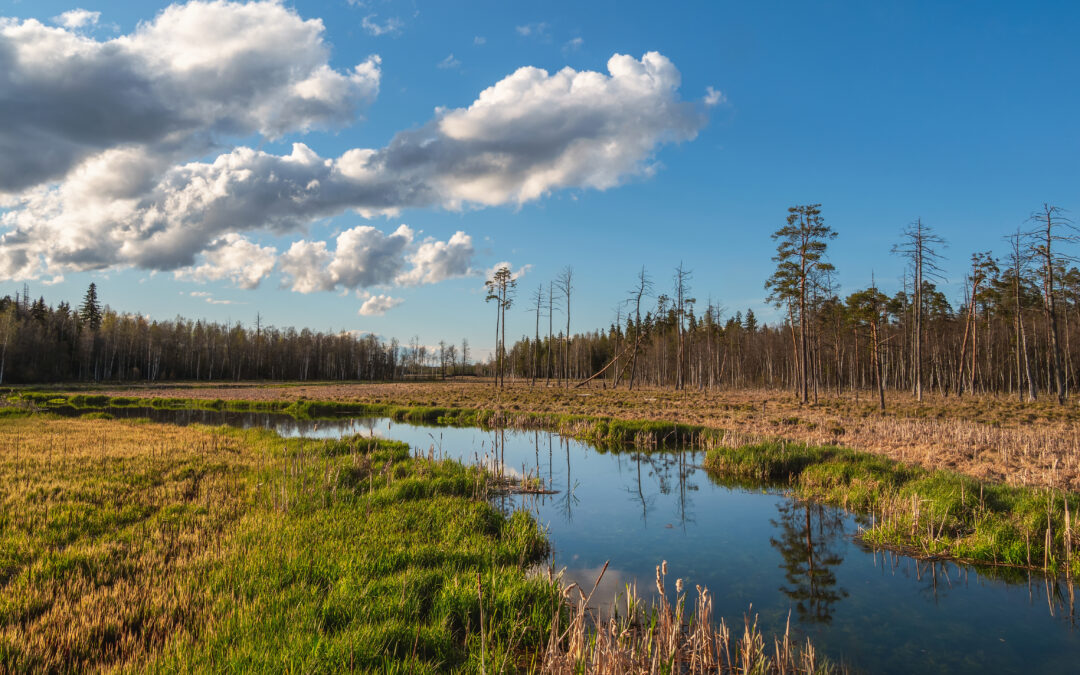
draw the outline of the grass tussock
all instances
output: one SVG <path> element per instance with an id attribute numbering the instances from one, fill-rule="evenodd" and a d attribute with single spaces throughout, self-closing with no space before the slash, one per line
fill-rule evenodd
<path id="1" fill-rule="evenodd" d="M 541 672 L 561 675 L 570 673 L 651 674 L 657 673 L 718 674 L 755 673 L 760 675 L 841 672 L 838 668 L 818 658 L 811 643 L 795 644 L 790 638 L 790 624 L 784 635 L 767 640 L 749 614 L 745 615 L 741 632 L 733 632 L 723 618 L 716 620 L 713 614 L 712 598 L 707 588 L 696 586 L 696 598 L 690 607 L 681 579 L 675 580 L 675 602 L 668 601 L 667 561 L 656 567 L 657 600 L 647 603 L 639 598 L 636 587 L 630 586 L 605 617 L 589 606 L 592 596 L 575 584 L 564 588 L 568 611 L 554 615 L 551 634 L 544 651 Z"/>
<path id="2" fill-rule="evenodd" d="M 488 474 L 456 463 L 412 456 L 403 444 L 366 438 L 329 442 L 282 439 L 268 432 L 145 424 L 103 419 L 61 419 L 38 415 L 0 418 L 0 672 L 112 670 L 187 671 L 198 670 L 297 671 L 376 670 L 393 672 L 510 671 L 544 642 L 558 595 L 555 585 L 524 573 L 547 549 L 542 532 L 528 514 L 503 515 L 487 503 Z"/>
<path id="3" fill-rule="evenodd" d="M 836 505 L 868 515 L 862 539 L 874 545 L 897 548 L 925 558 L 943 557 L 985 564 L 1038 569 L 1053 573 L 1080 574 L 1076 521 L 1080 496 L 1051 489 L 1029 488 L 987 483 L 957 473 L 908 465 L 886 458 L 835 446 L 810 446 L 798 443 L 773 442 L 727 448 L 718 446 L 707 453 L 704 467 L 715 476 L 788 485 L 798 496 Z"/>

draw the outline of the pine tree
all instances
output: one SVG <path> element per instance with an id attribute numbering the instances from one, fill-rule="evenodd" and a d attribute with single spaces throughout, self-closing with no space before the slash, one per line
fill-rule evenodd
<path id="1" fill-rule="evenodd" d="M 819 282 L 820 275 L 834 270 L 833 266 L 824 261 L 828 241 L 836 237 L 836 232 L 826 225 L 821 215 L 820 204 L 789 207 L 786 225 L 773 233 L 772 238 L 778 242 L 776 255 L 772 260 L 777 263 L 777 269 L 764 286 L 771 292 L 768 299 L 778 307 L 787 305 L 794 333 L 794 314 L 797 309 L 800 332 L 801 349 L 796 350 L 799 374 L 801 403 L 807 403 L 809 394 L 808 357 L 809 304 L 812 287 Z"/>
<path id="2" fill-rule="evenodd" d="M 100 304 L 97 295 L 96 285 L 92 281 L 87 290 L 84 299 L 79 311 L 80 319 L 89 326 L 92 332 L 98 332 L 102 321 L 102 313 Z"/>
<path id="3" fill-rule="evenodd" d="M 756 318 L 752 309 L 748 309 L 744 321 L 744 328 L 749 332 L 755 332 L 758 326 Z"/>

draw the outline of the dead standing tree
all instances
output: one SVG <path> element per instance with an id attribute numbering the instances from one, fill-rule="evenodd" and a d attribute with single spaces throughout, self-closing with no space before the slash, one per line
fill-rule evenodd
<path id="1" fill-rule="evenodd" d="M 692 305 L 696 299 L 686 297 L 690 290 L 688 283 L 692 275 L 690 271 L 684 269 L 681 261 L 673 276 L 675 297 L 674 295 L 677 345 L 676 356 L 676 378 L 675 387 L 677 391 L 685 387 L 685 319 L 687 312 L 687 306 Z"/>
<path id="2" fill-rule="evenodd" d="M 1064 404 L 1067 398 L 1067 388 L 1065 376 L 1054 287 L 1055 283 L 1055 266 L 1076 261 L 1073 257 L 1066 256 L 1057 251 L 1057 244 L 1077 241 L 1076 229 L 1072 222 L 1063 215 L 1064 209 L 1044 203 L 1043 209 L 1032 214 L 1028 220 L 1037 226 L 1027 233 L 1030 255 L 1039 265 L 1041 269 L 1044 312 L 1046 318 L 1049 343 L 1048 357 L 1053 367 L 1053 379 L 1059 403 Z"/>
<path id="3" fill-rule="evenodd" d="M 570 368 L 569 349 L 571 336 L 570 332 L 571 306 L 571 296 L 573 289 L 573 268 L 568 265 L 560 272 L 555 281 L 555 288 L 559 290 L 565 300 L 565 308 L 567 325 L 563 343 L 563 353 L 564 357 L 563 370 L 566 388 L 569 388 L 571 375 Z"/>
<path id="4" fill-rule="evenodd" d="M 550 381 L 554 372 L 553 367 L 553 318 L 556 307 L 554 303 L 555 293 L 554 281 L 549 281 L 548 304 L 549 331 L 547 345 L 547 359 L 546 386 L 550 387 Z"/>
<path id="5" fill-rule="evenodd" d="M 631 356 L 630 369 L 629 390 L 633 390 L 635 379 L 637 363 L 643 332 L 641 314 L 641 301 L 652 292 L 652 282 L 643 266 L 638 274 L 636 287 L 631 291 L 632 295 L 630 299 L 635 304 L 634 329 L 634 348 Z"/>
<path id="6" fill-rule="evenodd" d="M 968 390 L 974 394 L 978 346 L 977 335 L 977 303 L 980 287 L 998 274 L 997 263 L 988 250 L 987 252 L 977 253 L 971 255 L 971 270 L 968 279 L 970 293 L 967 299 L 968 307 L 959 359 L 959 371 L 957 377 L 957 395 L 963 395 L 964 385 L 965 355 L 967 349 L 969 333 L 971 338 L 971 357 L 968 378 Z"/>
<path id="7" fill-rule="evenodd" d="M 914 295 L 912 307 L 914 330 L 912 345 L 912 369 L 913 393 L 918 401 L 922 402 L 922 323 L 924 304 L 924 278 L 941 279 L 944 275 L 938 263 L 942 258 L 935 247 L 945 245 L 945 240 L 936 234 L 918 218 L 915 223 L 908 226 L 902 233 L 902 242 L 893 247 L 893 252 L 909 259 L 914 277 Z"/>
<path id="8" fill-rule="evenodd" d="M 1009 257 L 1013 296 L 1014 325 L 1016 349 L 1016 373 L 1018 398 L 1023 402 L 1025 393 L 1023 384 L 1026 380 L 1028 401 L 1035 401 L 1037 397 L 1037 387 L 1032 374 L 1028 352 L 1026 328 L 1023 318 L 1022 305 L 1022 287 L 1026 285 L 1024 281 L 1030 260 L 1025 254 L 1022 247 L 1023 236 L 1019 228 L 1017 232 L 1005 238 L 1010 244 Z"/>
<path id="9" fill-rule="evenodd" d="M 539 351 L 539 334 L 540 320 L 544 297 L 543 284 L 541 283 L 534 292 L 531 299 L 535 306 L 535 337 L 532 352 L 531 386 L 535 387 L 537 378 Z"/>

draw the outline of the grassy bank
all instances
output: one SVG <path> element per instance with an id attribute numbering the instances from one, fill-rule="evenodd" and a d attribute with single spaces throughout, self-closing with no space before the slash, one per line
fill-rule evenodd
<path id="1" fill-rule="evenodd" d="M 928 469 L 845 448 L 778 442 L 771 442 L 732 448 L 716 447 L 708 451 L 704 467 L 714 475 L 785 485 L 798 496 L 840 506 L 870 516 L 862 538 L 870 544 L 897 548 L 921 557 L 943 557 L 985 564 L 1080 574 L 1075 523 L 1080 496 L 1042 488 L 1023 488 L 983 482 L 951 472 Z"/>
<path id="2" fill-rule="evenodd" d="M 169 398 L 276 401 L 283 399 L 411 407 L 445 407 L 463 410 L 497 410 L 509 413 L 531 412 L 554 416 L 581 416 L 626 420 L 648 420 L 724 429 L 752 442 L 774 438 L 814 445 L 843 445 L 927 468 L 951 470 L 985 481 L 1025 486 L 1040 486 L 1080 492 L 1080 453 L 1076 453 L 1076 435 L 1080 427 L 1080 398 L 1064 406 L 1043 398 L 1035 402 L 1020 402 L 1013 398 L 989 395 L 941 396 L 928 393 L 921 402 L 903 392 L 890 392 L 885 415 L 879 412 L 869 392 L 823 392 L 820 402 L 801 406 L 790 390 L 760 389 L 675 390 L 668 388 L 565 388 L 509 381 L 504 389 L 495 390 L 490 381 L 470 381 L 370 383 L 270 382 L 179 382 L 25 387 L 25 391 L 66 391 L 72 394 Z"/>
<path id="3" fill-rule="evenodd" d="M 722 429 L 652 420 L 626 420 L 602 416 L 416 405 L 330 401 L 260 401 L 122 397 L 26 392 L 19 397 L 24 402 L 51 407 L 67 405 L 87 409 L 109 405 L 277 412 L 310 419 L 344 414 L 387 417 L 404 422 L 548 430 L 592 443 L 603 449 L 696 447 L 708 449 L 706 468 L 716 476 L 790 485 L 799 496 L 837 505 L 871 516 L 863 539 L 870 544 L 897 548 L 922 557 L 946 557 L 992 565 L 1080 573 L 1074 524 L 1080 495 L 1043 488 L 1010 486 L 984 481 L 950 471 L 934 470 L 843 447 L 774 441 L 727 447 Z"/>
<path id="4" fill-rule="evenodd" d="M 489 478 L 482 472 L 453 463 L 410 457 L 405 445 L 385 441 L 319 442 L 282 439 L 266 432 L 143 424 L 113 420 L 61 419 L 35 415 L 0 420 L 0 671 L 77 671 L 94 669 L 199 670 L 205 669 L 330 671 L 343 669 L 424 672 L 512 669 L 544 639 L 559 592 L 551 582 L 526 577 L 525 568 L 544 553 L 546 544 L 535 522 L 522 512 L 506 518 L 484 500 Z"/>
<path id="5" fill-rule="evenodd" d="M 549 430 L 606 448 L 632 447 L 651 448 L 709 447 L 724 437 L 723 431 L 705 426 L 653 420 L 625 420 L 603 416 L 421 405 L 302 400 L 286 401 L 118 396 L 26 391 L 13 397 L 12 401 L 49 409 L 68 407 L 78 410 L 96 410 L 109 407 L 172 409 L 191 409 L 238 412 L 271 412 L 290 415 L 302 419 L 313 419 L 343 415 L 385 417 L 403 422 L 459 426 L 500 427 Z"/>

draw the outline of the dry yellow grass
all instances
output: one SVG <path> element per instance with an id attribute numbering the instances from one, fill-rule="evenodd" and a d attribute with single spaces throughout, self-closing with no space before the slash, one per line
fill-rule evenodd
<path id="1" fill-rule="evenodd" d="M 878 414 L 869 393 L 822 394 L 820 403 L 801 407 L 791 393 L 777 390 L 693 391 L 678 392 L 668 389 L 611 390 L 594 387 L 568 390 L 517 382 L 496 393 L 488 381 L 427 383 L 168 385 L 118 388 L 110 394 L 191 398 L 261 400 L 316 400 L 444 406 L 609 416 L 622 419 L 650 419 L 700 424 L 726 429 L 740 439 L 782 438 L 811 443 L 837 443 L 932 468 L 945 468 L 979 478 L 1017 485 L 1038 485 L 1080 490 L 1080 409 L 1074 401 L 1063 407 L 1046 400 L 1026 404 L 1004 396 L 926 397 L 921 405 L 907 394 L 889 393 L 887 414 Z"/>
<path id="2" fill-rule="evenodd" d="M 241 452 L 238 439 L 208 429 L 142 425 L 104 420 L 55 420 L 37 419 L 0 419 L 0 532 L 2 538 L 0 570 L 0 661 L 18 670 L 74 672 L 143 663 L 168 640 L 195 623 L 204 611 L 205 595 L 193 594 L 185 580 L 193 567 L 217 557 L 247 494 L 239 472 L 253 455 Z"/>
<path id="3" fill-rule="evenodd" d="M 714 617 L 712 596 L 706 588 L 696 586 L 696 600 L 690 604 L 681 579 L 675 580 L 675 603 L 668 601 L 667 565 L 665 561 L 656 567 L 657 600 L 648 603 L 639 597 L 636 586 L 631 584 L 603 615 L 590 606 L 590 600 L 600 582 L 599 578 L 589 595 L 575 583 L 562 589 L 567 610 L 565 624 L 561 624 L 562 614 L 555 613 L 540 669 L 545 675 L 567 675 L 585 672 L 599 675 L 646 674 L 674 672 L 690 675 L 758 673 L 762 675 L 787 675 L 840 673 L 846 670 L 818 658 L 811 641 L 802 646 L 791 642 L 790 623 L 783 636 L 774 636 L 770 645 L 757 626 L 757 619 L 745 614 L 742 633 L 732 632 L 723 618 Z"/>

